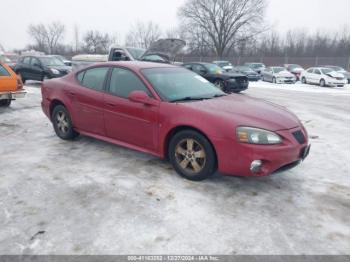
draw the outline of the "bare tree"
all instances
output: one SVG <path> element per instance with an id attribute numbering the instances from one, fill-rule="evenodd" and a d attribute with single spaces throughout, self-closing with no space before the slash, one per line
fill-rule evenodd
<path id="1" fill-rule="evenodd" d="M 147 49 L 148 48 L 149 48 L 151 44 L 160 38 L 162 33 L 160 27 L 156 24 L 152 22 L 145 23 L 139 22 L 138 23 L 132 26 L 129 32 L 126 37 L 126 45 L 138 47 Z"/>
<path id="2" fill-rule="evenodd" d="M 78 26 L 76 24 L 74 27 L 74 45 L 75 53 L 78 53 L 78 51 L 80 48 L 79 30 Z"/>
<path id="3" fill-rule="evenodd" d="M 107 53 L 112 41 L 108 33 L 104 34 L 96 30 L 95 31 L 91 30 L 85 34 L 83 38 L 84 46 L 85 51 L 89 53 L 98 54 L 102 54 Z"/>
<path id="4" fill-rule="evenodd" d="M 39 52 L 40 51 L 47 52 L 50 54 L 57 52 L 57 47 L 63 43 L 60 42 L 64 39 L 63 38 L 65 31 L 65 27 L 62 23 L 58 22 L 54 22 L 50 24 L 49 23 L 46 27 L 44 24 L 30 25 L 28 29 L 28 32 L 30 35 L 35 41 L 35 45 Z"/>
<path id="5" fill-rule="evenodd" d="M 199 30 L 208 35 L 205 38 L 206 44 L 214 47 L 215 51 L 220 58 L 227 52 L 230 52 L 234 45 L 243 39 L 247 39 L 254 36 L 259 32 L 262 31 L 262 24 L 266 5 L 264 0 L 187 0 L 184 5 L 179 11 L 179 15 L 190 30 Z"/>

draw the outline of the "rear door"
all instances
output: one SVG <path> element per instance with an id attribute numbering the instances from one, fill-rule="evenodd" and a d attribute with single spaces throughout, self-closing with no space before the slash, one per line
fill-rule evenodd
<path id="1" fill-rule="evenodd" d="M 98 67 L 85 70 L 77 75 L 77 79 L 80 84 L 72 88 L 71 87 L 65 91 L 70 99 L 71 100 L 74 122 L 75 127 L 82 131 L 88 132 L 96 135 L 105 136 L 105 132 L 103 115 L 104 107 L 104 102 L 103 98 L 104 94 L 106 78 L 109 68 L 110 67 Z"/>
<path id="2" fill-rule="evenodd" d="M 105 123 L 107 136 L 121 142 L 144 148 L 150 151 L 155 151 L 158 145 L 158 106 L 144 105 L 146 104 L 132 102 L 128 98 L 129 94 L 134 91 L 145 91 L 151 98 L 152 96 L 150 91 L 139 77 L 133 72 L 124 68 L 114 67 L 111 72 L 108 91 L 105 95 Z"/>
<path id="3" fill-rule="evenodd" d="M 17 80 L 15 75 L 11 75 L 10 71 L 4 66 L 0 64 L 0 92 L 11 91 L 15 91 L 17 87 Z"/>

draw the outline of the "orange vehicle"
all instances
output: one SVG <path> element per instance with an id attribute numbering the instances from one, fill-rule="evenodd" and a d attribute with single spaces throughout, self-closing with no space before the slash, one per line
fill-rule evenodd
<path id="1" fill-rule="evenodd" d="M 24 89 L 23 90 L 23 85 L 22 81 L 13 71 L 10 67 L 5 64 L 0 63 L 0 106 L 10 106 L 10 105 L 13 99 L 14 100 L 18 98 L 22 98 L 24 97 L 26 93 Z"/>

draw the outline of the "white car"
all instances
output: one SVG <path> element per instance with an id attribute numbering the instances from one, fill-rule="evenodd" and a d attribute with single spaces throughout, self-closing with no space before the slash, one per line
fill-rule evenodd
<path id="1" fill-rule="evenodd" d="M 229 72 L 233 70 L 233 66 L 231 62 L 227 61 L 213 61 L 213 63 L 217 65 L 223 69 L 227 72 Z"/>
<path id="2" fill-rule="evenodd" d="M 310 68 L 303 72 L 302 73 L 300 77 L 301 78 L 301 82 L 305 84 L 316 84 L 321 86 L 322 87 L 327 87 L 325 86 L 334 87 L 342 87 L 348 83 L 348 82 L 344 75 L 333 70 L 328 68 L 318 67 L 313 67 L 315 68 Z"/>
<path id="3" fill-rule="evenodd" d="M 261 72 L 263 82 L 264 81 L 266 81 L 279 84 L 285 83 L 288 84 L 293 84 L 296 82 L 296 78 L 293 74 L 288 71 L 283 67 L 268 67 Z"/>

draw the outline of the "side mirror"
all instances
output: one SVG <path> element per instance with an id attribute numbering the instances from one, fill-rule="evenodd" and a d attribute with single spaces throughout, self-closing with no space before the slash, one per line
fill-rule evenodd
<path id="1" fill-rule="evenodd" d="M 155 106 L 158 105 L 158 101 L 155 100 L 150 97 L 143 91 L 134 91 L 130 93 L 128 97 L 129 100 L 136 103 L 141 103 L 147 105 Z"/>

